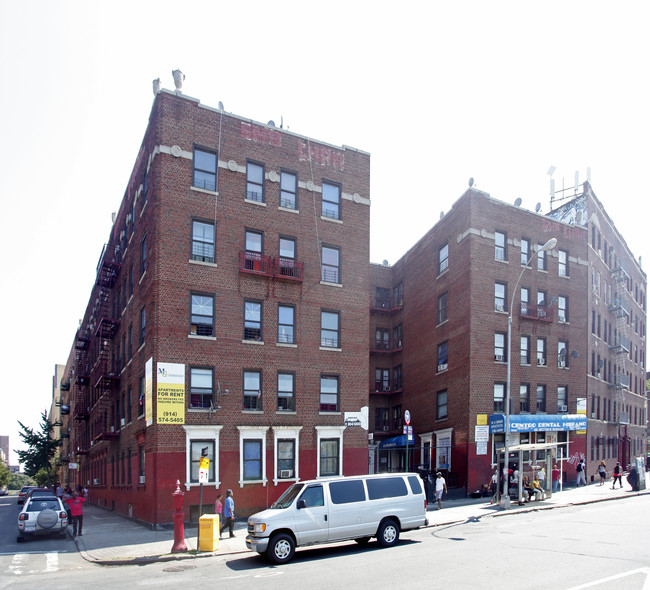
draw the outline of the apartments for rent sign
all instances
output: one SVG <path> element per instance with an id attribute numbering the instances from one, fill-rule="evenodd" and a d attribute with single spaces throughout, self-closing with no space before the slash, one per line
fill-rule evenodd
<path id="1" fill-rule="evenodd" d="M 157 362 L 157 424 L 184 424 L 185 420 L 185 364 L 167 363 Z"/>

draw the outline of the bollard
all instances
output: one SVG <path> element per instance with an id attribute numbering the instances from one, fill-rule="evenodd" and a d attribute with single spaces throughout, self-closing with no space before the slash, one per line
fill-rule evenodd
<path id="1" fill-rule="evenodd" d="M 187 552 L 188 550 L 184 540 L 184 519 L 183 500 L 184 492 L 181 491 L 180 486 L 180 481 L 177 480 L 177 489 L 172 493 L 174 510 L 174 543 L 171 552 L 176 553 Z"/>

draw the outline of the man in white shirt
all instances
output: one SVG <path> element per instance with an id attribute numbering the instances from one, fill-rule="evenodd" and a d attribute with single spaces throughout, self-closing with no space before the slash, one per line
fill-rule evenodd
<path id="1" fill-rule="evenodd" d="M 441 472 L 437 472 L 436 483 L 436 499 L 438 503 L 438 510 L 441 509 L 441 501 L 443 493 L 447 493 L 447 488 L 445 479 L 442 476 Z"/>

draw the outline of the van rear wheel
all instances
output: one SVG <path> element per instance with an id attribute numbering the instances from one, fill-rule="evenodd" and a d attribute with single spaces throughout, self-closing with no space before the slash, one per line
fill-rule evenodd
<path id="1" fill-rule="evenodd" d="M 282 564 L 288 562 L 293 558 L 295 551 L 295 543 L 292 537 L 287 534 L 278 534 L 273 537 L 270 542 L 267 551 L 267 555 L 270 561 L 276 564 Z"/>
<path id="2" fill-rule="evenodd" d="M 383 547 L 390 547 L 395 545 L 399 540 L 399 528 L 396 522 L 390 519 L 382 522 L 379 527 L 377 537 L 378 543 Z"/>

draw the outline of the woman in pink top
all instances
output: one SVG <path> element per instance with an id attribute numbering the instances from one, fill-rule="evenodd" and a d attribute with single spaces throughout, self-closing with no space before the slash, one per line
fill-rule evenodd
<path id="1" fill-rule="evenodd" d="M 86 502 L 85 498 L 79 496 L 77 492 L 72 492 L 72 497 L 67 500 L 66 501 L 69 506 L 73 529 L 73 537 L 80 536 L 82 535 L 83 517 L 83 509 L 82 505 Z"/>

